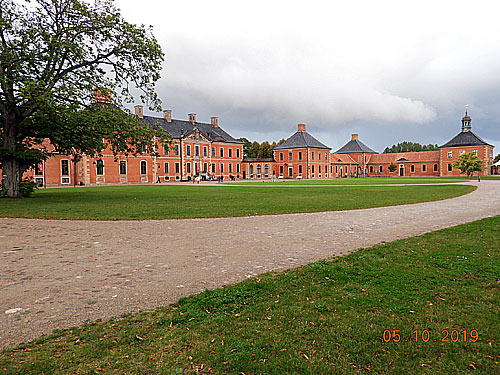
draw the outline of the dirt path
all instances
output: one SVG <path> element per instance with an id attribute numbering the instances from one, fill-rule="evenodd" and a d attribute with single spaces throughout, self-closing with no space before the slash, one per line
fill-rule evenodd
<path id="1" fill-rule="evenodd" d="M 112 222 L 36 220 L 0 218 L 0 347 L 7 347 L 50 332 L 54 329 L 74 326 L 90 320 L 120 315 L 171 303 L 183 296 L 235 282 L 267 271 L 291 268 L 334 255 L 345 254 L 358 248 L 425 233 L 430 231 L 500 214 L 500 181 L 483 181 L 473 193 L 448 200 L 410 205 L 347 211 L 234 218 Z"/>

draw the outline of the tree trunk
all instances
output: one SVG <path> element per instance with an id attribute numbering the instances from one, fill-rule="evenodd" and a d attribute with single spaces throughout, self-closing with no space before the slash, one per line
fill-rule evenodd
<path id="1" fill-rule="evenodd" d="M 20 182 L 22 179 L 22 172 L 21 168 L 17 159 L 13 158 L 3 159 L 3 170 L 7 177 L 2 181 L 2 187 L 9 197 L 15 198 L 20 197 L 20 189 L 19 191 Z"/>
<path id="2" fill-rule="evenodd" d="M 13 113 L 6 113 L 4 119 L 3 146 L 10 152 L 3 156 L 3 172 L 6 176 L 6 180 L 2 178 L 2 190 L 6 191 L 8 196 L 14 198 L 20 197 L 20 193 L 19 189 L 22 178 L 23 170 L 19 160 L 14 155 L 16 148 L 16 144 L 18 121 Z"/>

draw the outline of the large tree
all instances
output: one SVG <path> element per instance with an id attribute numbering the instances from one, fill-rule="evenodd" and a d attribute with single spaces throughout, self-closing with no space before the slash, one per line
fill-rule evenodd
<path id="1" fill-rule="evenodd" d="M 151 110 L 160 110 L 160 102 L 154 90 L 155 84 L 160 77 L 163 54 L 159 45 L 149 29 L 126 22 L 111 0 L 100 0 L 90 3 L 79 0 L 36 0 L 28 2 L 0 0 L 0 115 L 2 143 L 0 147 L 0 158 L 6 178 L 1 186 L 11 198 L 19 196 L 19 185 L 26 170 L 54 153 L 73 154 L 76 159 L 83 154 L 98 156 L 105 147 L 110 147 L 115 155 L 119 153 L 132 154 L 155 151 L 155 141 L 166 141 L 165 135 L 160 131 L 141 124 L 136 117 L 121 108 L 122 102 L 133 102 L 132 93 L 138 93 Z M 93 104 L 97 88 L 101 98 L 101 105 Z M 48 139 L 52 147 L 37 147 Z"/>
<path id="2" fill-rule="evenodd" d="M 453 167 L 459 169 L 461 174 L 465 174 L 465 172 L 470 179 L 475 171 L 479 172 L 483 170 L 484 168 L 482 164 L 483 160 L 478 157 L 474 152 L 467 152 L 459 155 L 458 160 L 453 161 L 452 164 Z"/>

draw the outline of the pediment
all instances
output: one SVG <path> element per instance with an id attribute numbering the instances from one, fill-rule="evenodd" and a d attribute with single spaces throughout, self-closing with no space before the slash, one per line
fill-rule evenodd
<path id="1" fill-rule="evenodd" d="M 408 159 L 404 158 L 400 158 L 395 161 L 408 161 Z"/>
<path id="2" fill-rule="evenodd" d="M 195 128 L 188 134 L 184 137 L 185 140 L 200 141 L 210 141 L 210 139 L 203 133 L 199 130 L 200 129 Z"/>

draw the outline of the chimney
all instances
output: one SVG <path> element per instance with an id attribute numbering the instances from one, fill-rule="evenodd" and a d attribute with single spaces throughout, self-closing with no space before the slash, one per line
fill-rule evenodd
<path id="1" fill-rule="evenodd" d="M 166 121 L 168 122 L 172 122 L 172 120 L 171 116 L 172 110 L 165 110 L 163 111 L 164 119 L 168 120 Z"/>
<path id="2" fill-rule="evenodd" d="M 350 139 L 354 140 L 358 140 L 358 134 L 352 134 L 352 138 Z"/>
<path id="3" fill-rule="evenodd" d="M 107 89 L 95 89 L 94 94 L 94 98 L 95 102 L 102 103 L 111 103 L 112 101 L 112 97 L 111 90 Z"/>
<path id="4" fill-rule="evenodd" d="M 192 114 L 188 114 L 189 120 L 190 122 L 194 124 L 196 121 L 196 114 L 194 113 L 190 113 Z"/>
<path id="5" fill-rule="evenodd" d="M 306 125 L 304 124 L 298 124 L 298 131 L 301 131 L 305 132 L 306 130 Z"/>
<path id="6" fill-rule="evenodd" d="M 138 118 L 142 119 L 143 117 L 143 106 L 141 105 L 137 105 L 133 108 L 135 108 L 135 114 Z"/>
<path id="7" fill-rule="evenodd" d="M 214 127 L 218 127 L 218 117 L 211 117 L 211 123 Z"/>

